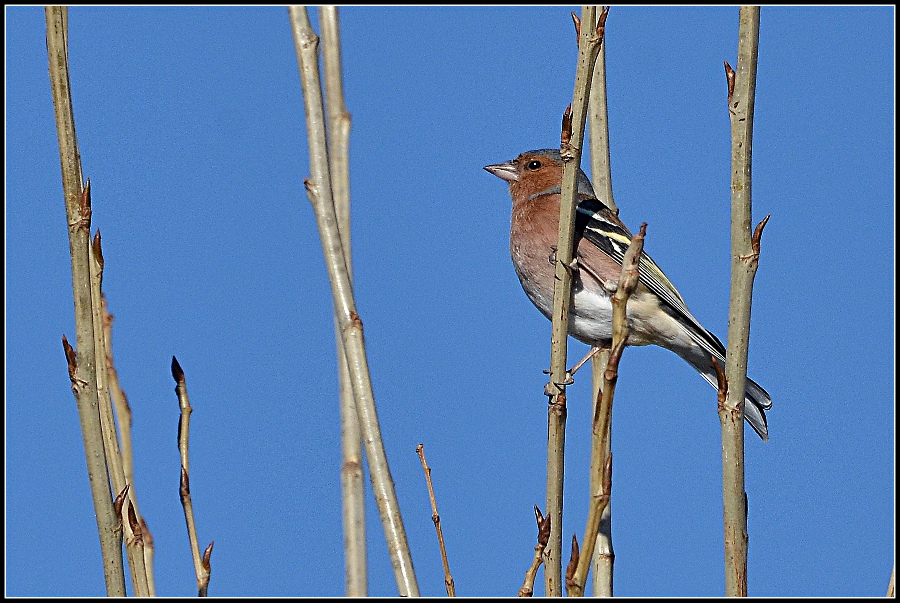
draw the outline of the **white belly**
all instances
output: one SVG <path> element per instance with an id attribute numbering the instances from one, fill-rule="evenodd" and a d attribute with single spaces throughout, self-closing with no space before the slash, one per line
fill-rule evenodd
<path id="1" fill-rule="evenodd" d="M 574 307 L 570 314 L 570 334 L 582 341 L 592 345 L 602 341 L 609 341 L 612 337 L 612 306 L 610 297 L 595 292 L 583 289 L 574 294 Z"/>

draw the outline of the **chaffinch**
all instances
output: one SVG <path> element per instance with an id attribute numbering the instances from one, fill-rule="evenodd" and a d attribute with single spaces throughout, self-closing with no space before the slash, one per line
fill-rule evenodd
<path id="1" fill-rule="evenodd" d="M 542 149 L 523 153 L 512 161 L 484 167 L 488 172 L 508 182 L 512 201 L 510 252 L 515 269 L 524 290 L 533 303 L 549 319 L 553 303 L 555 275 L 554 256 L 557 243 L 563 162 L 558 149 Z M 612 336 L 612 314 L 611 295 L 617 287 L 624 255 L 632 236 L 622 221 L 597 198 L 588 177 L 579 169 L 577 180 L 577 206 L 575 228 L 575 258 L 577 267 L 573 282 L 573 301 L 570 311 L 569 333 L 577 339 L 592 346 L 609 346 Z M 678 354 L 699 372 L 713 387 L 718 387 L 712 357 L 724 368 L 725 348 L 718 338 L 703 327 L 689 311 L 682 297 L 648 254 L 642 253 L 639 266 L 639 282 L 627 305 L 627 315 L 630 332 L 628 345 L 658 345 Z M 746 382 L 744 417 L 763 440 L 768 440 L 765 410 L 771 409 L 771 398 L 763 388 L 748 378 Z"/>

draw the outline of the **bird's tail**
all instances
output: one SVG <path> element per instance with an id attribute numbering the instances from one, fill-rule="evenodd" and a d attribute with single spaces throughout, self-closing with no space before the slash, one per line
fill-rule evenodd
<path id="1" fill-rule="evenodd" d="M 753 428 L 764 441 L 768 441 L 767 423 L 765 411 L 770 409 L 772 405 L 772 401 L 770 395 L 758 384 L 748 377 L 745 386 L 745 394 L 744 417 Z"/>
<path id="2" fill-rule="evenodd" d="M 744 418 L 757 433 L 763 441 L 768 441 L 767 422 L 765 412 L 772 407 L 772 401 L 770 395 L 759 385 L 748 377 L 745 386 Z M 715 388 L 718 389 L 718 382 L 714 366 L 711 361 L 711 356 L 705 351 L 694 348 L 690 353 L 679 354 L 689 363 Z M 719 354 L 715 354 L 716 360 L 724 371 L 725 361 Z"/>

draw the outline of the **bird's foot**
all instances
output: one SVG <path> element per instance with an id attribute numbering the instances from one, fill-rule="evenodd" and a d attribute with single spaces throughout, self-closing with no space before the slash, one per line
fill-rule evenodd
<path id="1" fill-rule="evenodd" d="M 574 374 L 587 362 L 604 348 L 597 346 L 592 346 L 592 347 L 588 354 L 578 362 L 570 369 L 566 371 L 563 381 L 555 384 L 557 387 L 567 386 L 574 383 Z M 548 382 L 544 388 L 545 395 L 551 396 L 555 393 L 553 389 L 554 382 Z M 551 370 L 543 370 L 544 374 L 550 374 Z"/>

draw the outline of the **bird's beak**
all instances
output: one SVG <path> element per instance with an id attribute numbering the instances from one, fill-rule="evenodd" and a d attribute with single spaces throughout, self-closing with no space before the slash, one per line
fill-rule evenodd
<path id="1" fill-rule="evenodd" d="M 485 166 L 483 169 L 496 176 L 508 182 L 517 182 L 518 180 L 517 165 L 511 161 L 504 163 Z"/>

